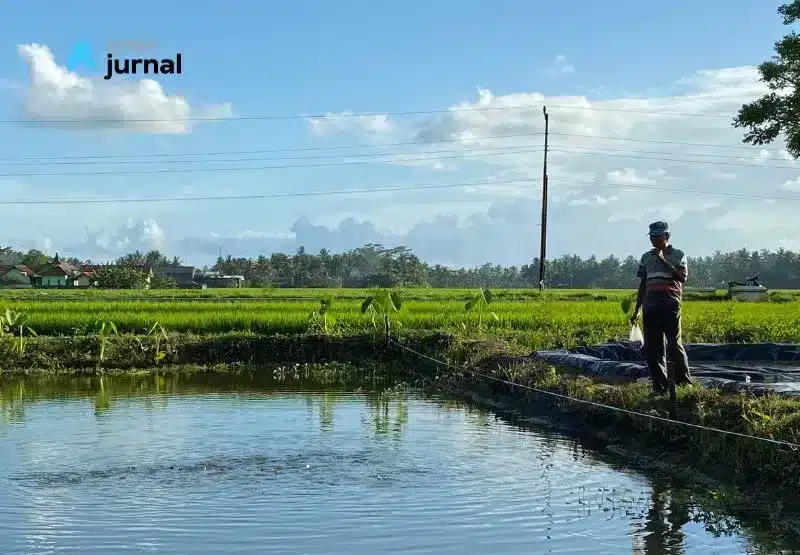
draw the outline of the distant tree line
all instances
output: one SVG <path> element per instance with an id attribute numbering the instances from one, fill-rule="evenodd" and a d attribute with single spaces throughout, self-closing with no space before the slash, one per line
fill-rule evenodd
<path id="1" fill-rule="evenodd" d="M 513 288 L 535 287 L 539 280 L 539 258 L 534 258 L 530 264 L 507 267 L 489 264 L 474 268 L 455 268 L 424 263 L 407 247 L 385 248 L 379 244 L 368 244 L 363 247 L 335 255 L 323 249 L 317 254 L 307 253 L 302 247 L 292 256 L 280 253 L 254 258 L 219 258 L 213 268 L 224 273 L 242 275 L 254 286 L 301 287 L 335 287 L 398 286 L 411 287 L 472 288 L 476 287 Z M 739 250 L 727 253 L 716 252 L 712 256 L 688 258 L 689 274 L 688 285 L 698 287 L 726 287 L 729 280 L 743 281 L 747 277 L 758 275 L 760 282 L 771 288 L 788 289 L 800 288 L 800 254 L 781 249 L 775 252 Z M 586 259 L 570 254 L 546 262 L 546 285 L 551 288 L 635 288 L 638 257 L 630 256 L 624 259 L 611 256 L 602 259 L 592 256 Z"/>
<path id="2" fill-rule="evenodd" d="M 371 244 L 336 255 L 324 249 L 316 254 L 309 253 L 301 246 L 294 255 L 278 253 L 250 258 L 219 258 L 210 269 L 224 274 L 244 276 L 248 286 L 296 288 L 309 287 L 400 287 L 474 288 L 478 287 L 507 288 L 535 287 L 538 283 L 539 261 L 536 257 L 529 264 L 507 267 L 489 264 L 474 268 L 456 268 L 425 263 L 407 247 L 386 248 L 379 244 Z M 734 252 L 717 252 L 710 256 L 689 258 L 689 287 L 723 287 L 731 280 L 743 281 L 747 277 L 758 275 L 761 283 L 773 289 L 800 289 L 800 254 L 782 249 L 775 251 L 751 251 L 741 249 Z M 633 256 L 622 259 L 612 256 L 601 259 L 593 256 L 586 259 L 573 255 L 566 255 L 546 262 L 546 285 L 551 288 L 635 288 L 638 258 Z M 152 266 L 181 265 L 178 257 L 169 258 L 158 251 L 145 253 L 136 252 L 119 257 L 114 263 L 121 266 L 147 265 Z M 33 268 L 47 263 L 51 258 L 43 252 L 33 250 L 23 253 L 11 249 L 0 253 L 0 264 L 24 264 Z M 92 263 L 72 258 L 63 258 L 74 265 Z"/>
<path id="3" fill-rule="evenodd" d="M 26 252 L 18 251 L 10 247 L 0 248 L 0 265 L 23 265 L 33 269 L 45 266 L 54 262 L 54 256 L 32 248 Z M 168 258 L 157 250 L 146 253 L 136 252 L 123 255 L 114 260 L 113 264 L 121 266 L 177 266 L 183 264 L 179 257 Z M 60 256 L 60 261 L 76 267 L 95 264 L 90 260 L 84 260 L 74 257 Z"/>

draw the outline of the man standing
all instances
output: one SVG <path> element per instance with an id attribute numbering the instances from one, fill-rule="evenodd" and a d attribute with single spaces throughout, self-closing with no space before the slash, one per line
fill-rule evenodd
<path id="1" fill-rule="evenodd" d="M 670 234 L 667 222 L 658 221 L 649 225 L 649 237 L 653 247 L 641 257 L 637 275 L 641 279 L 634 312 L 630 320 L 633 325 L 638 320 L 640 308 L 643 312 L 644 324 L 643 334 L 647 362 L 653 381 L 654 392 L 658 394 L 666 393 L 668 389 L 667 356 L 673 365 L 675 385 L 691 383 L 687 356 L 682 343 L 681 335 L 682 297 L 683 285 L 687 278 L 687 269 L 685 253 L 669 244 Z"/>

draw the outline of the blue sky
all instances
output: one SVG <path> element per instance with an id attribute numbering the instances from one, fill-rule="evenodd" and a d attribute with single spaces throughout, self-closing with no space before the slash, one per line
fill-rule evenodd
<path id="1" fill-rule="evenodd" d="M 67 3 L 11 0 L 0 20 L 0 142 L 0 201 L 60 197 L 141 197 L 238 195 L 517 179 L 529 182 L 478 187 L 321 197 L 138 204 L 70 204 L 0 205 L 0 241 L 103 259 L 128 249 L 157 247 L 199 264 L 212 261 L 217 251 L 251 256 L 276 250 L 352 248 L 368 240 L 409 245 L 430 261 L 454 264 L 524 263 L 538 253 L 538 175 L 541 171 L 540 136 L 339 151 L 307 150 L 330 146 L 403 143 L 420 137 L 451 138 L 454 131 L 480 137 L 541 130 L 541 109 L 510 110 L 506 107 L 551 104 L 551 131 L 573 135 L 552 138 L 553 154 L 550 254 L 632 254 L 644 249 L 639 231 L 652 219 L 670 219 L 680 243 L 681 230 L 708 238 L 693 246 L 698 256 L 717 249 L 797 247 L 785 202 L 752 209 L 753 201 L 675 192 L 675 188 L 791 196 L 797 172 L 781 153 L 782 144 L 743 150 L 738 132 L 722 117 L 664 117 L 663 112 L 728 114 L 760 92 L 752 67 L 770 55 L 773 43 L 787 31 L 776 12 L 779 3 L 763 0 L 658 3 L 577 1 L 556 3 L 449 1 L 398 3 L 308 1 L 251 3 L 141 2 L 130 5 L 82 1 Z M 182 95 L 191 107 L 189 115 L 291 116 L 295 118 L 176 123 L 181 133 L 126 125 L 109 132 L 97 119 L 179 119 L 187 114 L 134 87 L 144 76 L 104 81 L 97 75 L 53 73 L 39 50 L 25 58 L 18 47 L 33 44 L 48 48 L 57 66 L 65 66 L 72 45 L 81 39 L 96 45 L 101 66 L 109 41 L 155 42 L 152 53 L 159 58 L 183 53 L 183 75 L 154 77 L 166 96 Z M 253 170 L 67 176 L 71 172 L 108 172 L 343 163 L 345 153 L 407 153 L 417 151 L 428 159 L 418 166 L 384 163 Z M 189 157 L 196 163 L 167 163 L 180 157 L 142 158 L 135 163 L 99 158 L 91 165 L 75 165 L 76 157 L 279 150 L 287 152 Z M 745 166 L 681 162 L 699 148 L 642 143 L 661 139 L 675 143 L 699 142 L 726 146 L 701 152 Z M 433 164 L 431 151 L 477 148 L 525 151 L 500 155 L 442 159 L 445 168 Z M 439 110 L 478 103 L 501 110 L 471 113 L 391 115 L 396 112 Z M 389 114 L 386 118 L 330 118 L 313 127 L 305 115 L 347 112 Z M 85 126 L 65 130 L 18 120 L 85 118 Z M 29 157 L 55 157 L 73 164 L 45 165 Z M 76 78 L 91 84 L 89 93 L 68 80 Z M 670 156 L 676 162 L 625 156 Z M 591 136 L 611 136 L 615 141 L 592 141 Z M 47 172 L 50 176 L 16 175 Z M 627 185 L 641 189 L 612 190 Z"/>

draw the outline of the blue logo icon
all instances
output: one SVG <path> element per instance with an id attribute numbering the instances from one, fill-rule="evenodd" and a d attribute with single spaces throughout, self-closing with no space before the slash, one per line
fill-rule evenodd
<path id="1" fill-rule="evenodd" d="M 74 44 L 67 61 L 67 66 L 68 70 L 74 72 L 80 69 L 93 70 L 97 68 L 97 62 L 95 58 L 90 44 L 85 41 L 81 41 Z"/>

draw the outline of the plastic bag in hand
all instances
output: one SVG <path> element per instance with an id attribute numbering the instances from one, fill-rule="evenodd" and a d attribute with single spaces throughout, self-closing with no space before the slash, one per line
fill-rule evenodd
<path id="1" fill-rule="evenodd" d="M 638 349 L 642 347 L 644 340 L 643 334 L 641 330 L 638 326 L 634 324 L 631 328 L 629 335 L 629 341 L 631 342 L 632 346 Z"/>

